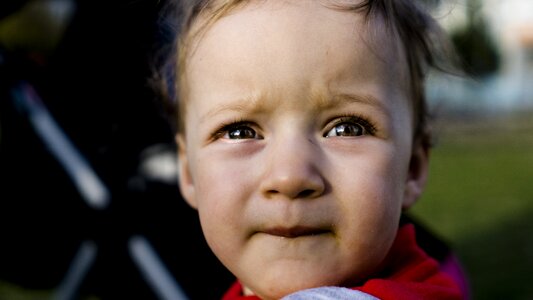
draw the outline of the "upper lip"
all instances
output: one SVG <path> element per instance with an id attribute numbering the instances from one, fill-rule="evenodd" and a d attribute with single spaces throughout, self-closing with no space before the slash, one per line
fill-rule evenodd
<path id="1" fill-rule="evenodd" d="M 298 226 L 288 227 L 276 226 L 278 227 L 273 227 L 262 230 L 260 232 L 275 236 L 290 238 L 293 238 L 303 236 L 316 235 L 326 233 L 330 231 L 326 229 L 317 227 L 302 226 Z"/>

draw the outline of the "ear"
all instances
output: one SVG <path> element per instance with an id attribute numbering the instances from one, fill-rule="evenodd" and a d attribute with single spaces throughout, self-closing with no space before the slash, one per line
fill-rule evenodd
<path id="1" fill-rule="evenodd" d="M 425 187 L 427 181 L 429 169 L 429 147 L 428 143 L 424 143 L 422 138 L 417 138 L 414 142 L 410 161 L 408 175 L 405 187 L 405 192 L 402 205 L 402 209 L 405 210 L 412 206 L 418 199 L 421 195 Z"/>
<path id="2" fill-rule="evenodd" d="M 176 134 L 176 142 L 178 146 L 178 181 L 181 193 L 186 202 L 193 208 L 197 209 L 197 205 L 195 197 L 195 189 L 194 182 L 192 178 L 189 166 L 189 158 L 187 154 L 186 148 L 185 137 L 181 134 Z"/>

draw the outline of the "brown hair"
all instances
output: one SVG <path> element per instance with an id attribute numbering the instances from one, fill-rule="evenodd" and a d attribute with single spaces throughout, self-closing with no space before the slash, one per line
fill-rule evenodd
<path id="1" fill-rule="evenodd" d="M 410 85 L 415 117 L 415 137 L 420 139 L 429 146 L 431 142 L 431 135 L 428 124 L 428 111 L 425 96 L 424 80 L 427 70 L 432 67 L 442 71 L 455 72 L 455 61 L 452 47 L 446 35 L 439 25 L 424 8 L 413 0 L 363 0 L 350 4 L 345 1 L 340 3 L 330 0 L 333 8 L 364 13 L 366 17 L 367 22 L 378 17 L 384 20 L 388 31 L 396 33 L 405 51 L 407 60 L 410 80 Z M 183 81 L 187 79 L 182 76 L 190 48 L 191 40 L 204 32 L 212 24 L 235 8 L 246 3 L 251 0 L 188 0 L 177 3 L 169 9 L 170 14 L 166 15 L 171 20 L 180 20 L 174 27 L 176 34 L 168 56 L 170 60 L 164 65 L 165 71 L 161 77 L 166 98 L 173 104 L 177 126 L 176 130 L 180 132 L 184 129 L 183 119 L 184 113 L 184 105 L 180 104 L 179 99 L 184 98 Z M 206 16 L 202 24 L 195 23 L 199 16 Z"/>

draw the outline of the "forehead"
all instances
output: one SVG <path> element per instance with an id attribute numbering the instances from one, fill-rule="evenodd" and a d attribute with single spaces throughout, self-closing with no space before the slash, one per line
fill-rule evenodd
<path id="1" fill-rule="evenodd" d="M 209 26 L 200 34 L 196 35 L 188 56 L 186 69 L 184 75 L 188 78 L 209 80 L 215 77 L 222 89 L 236 83 L 253 85 L 254 78 L 269 79 L 273 85 L 282 84 L 299 76 L 306 76 L 327 83 L 356 79 L 379 78 L 403 90 L 407 85 L 407 66 L 397 36 L 385 26 L 384 22 L 378 18 L 366 21 L 365 14 L 341 9 L 323 1 L 310 0 L 308 1 L 260 1 L 247 3 L 242 7 L 235 8 Z M 210 16 L 205 13 L 196 24 L 203 24 Z"/>

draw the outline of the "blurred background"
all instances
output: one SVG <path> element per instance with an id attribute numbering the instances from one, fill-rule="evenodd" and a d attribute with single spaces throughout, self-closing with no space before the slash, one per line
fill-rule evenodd
<path id="1" fill-rule="evenodd" d="M 149 81 L 157 49 L 169 40 L 167 33 L 158 27 L 158 14 L 166 2 L 161 0 L 119 0 L 115 1 L 73 0 L 1 0 L 0 8 L 0 299 L 180 299 L 184 295 L 191 299 L 217 299 L 233 279 L 214 257 L 203 240 L 195 212 L 181 200 L 176 184 L 174 139 L 165 111 Z"/>
<path id="2" fill-rule="evenodd" d="M 450 243 L 458 255 L 468 276 L 473 299 L 533 299 L 533 186 L 530 181 L 533 176 L 533 0 L 453 0 L 434 3 L 434 15 L 450 35 L 460 57 L 466 76 L 454 76 L 437 73 L 431 75 L 427 88 L 428 99 L 434 116 L 435 146 L 431 156 L 429 184 L 422 198 L 411 212 Z"/>
<path id="3" fill-rule="evenodd" d="M 159 49 L 168 43 L 171 35 L 158 25 L 158 15 L 167 3 L 163 0 L 132 0 L 104 1 L 74 0 L 1 0 L 0 5 L 0 299 L 181 299 L 217 299 L 233 279 L 216 260 L 203 240 L 195 212 L 181 200 L 175 181 L 175 148 L 166 109 L 148 82 Z M 411 214 L 453 247 L 467 274 L 473 299 L 533 299 L 533 186 L 530 182 L 533 177 L 533 2 L 529 0 L 474 0 L 428 1 L 434 15 L 453 39 L 466 74 L 462 76 L 431 73 L 426 92 L 434 118 L 435 144 L 432 156 L 428 189 Z"/>

